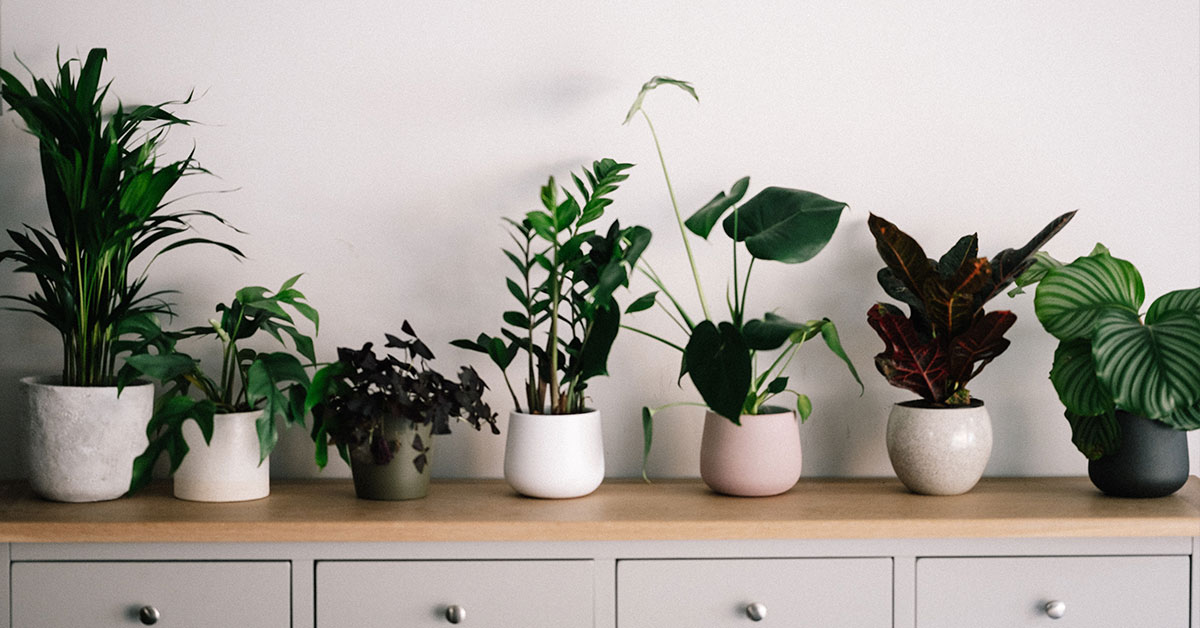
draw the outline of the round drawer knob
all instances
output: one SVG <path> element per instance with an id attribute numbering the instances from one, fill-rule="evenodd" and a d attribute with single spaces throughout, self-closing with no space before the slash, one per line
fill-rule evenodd
<path id="1" fill-rule="evenodd" d="M 1066 612 L 1066 606 L 1065 602 L 1058 600 L 1054 600 L 1047 603 L 1044 608 L 1046 615 L 1053 619 L 1059 619 L 1065 616 Z"/>
<path id="2" fill-rule="evenodd" d="M 756 602 L 748 605 L 746 608 L 746 614 L 752 621 L 762 621 L 767 616 L 767 609 L 764 604 Z"/>
<path id="3" fill-rule="evenodd" d="M 451 605 L 446 608 L 445 615 L 447 621 L 452 624 L 458 624 L 464 622 L 466 615 L 466 611 L 461 605 Z"/>
<path id="4" fill-rule="evenodd" d="M 140 608 L 138 612 L 138 617 L 141 623 L 145 625 L 154 625 L 159 621 L 161 614 L 154 606 L 147 605 Z"/>

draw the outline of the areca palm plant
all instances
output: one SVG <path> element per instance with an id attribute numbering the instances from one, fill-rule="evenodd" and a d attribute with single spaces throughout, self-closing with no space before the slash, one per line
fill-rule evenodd
<path id="1" fill-rule="evenodd" d="M 3 298 L 16 303 L 10 309 L 32 313 L 53 326 L 62 336 L 63 354 L 62 384 L 73 386 L 103 386 L 115 384 L 120 338 L 142 315 L 171 312 L 163 291 L 146 291 L 146 269 L 159 255 L 190 244 L 209 243 L 241 256 L 240 250 L 226 243 L 187 235 L 191 218 L 210 219 L 226 224 L 219 216 L 204 210 L 174 210 L 166 196 L 184 175 L 206 172 L 191 155 L 162 164 L 157 157 L 160 146 L 171 126 L 190 124 L 167 109 L 188 103 L 191 99 L 127 108 L 118 101 L 111 115 L 103 111 L 111 84 L 99 82 L 107 51 L 93 48 L 82 62 L 77 59 L 61 60 L 53 83 L 32 76 L 32 89 L 8 71 L 0 70 L 0 96 L 22 119 L 38 141 L 50 228 L 25 225 L 24 231 L 7 231 L 17 248 L 0 252 L 0 261 L 12 260 L 19 271 L 36 276 L 38 291 L 28 295 L 8 295 Z"/>

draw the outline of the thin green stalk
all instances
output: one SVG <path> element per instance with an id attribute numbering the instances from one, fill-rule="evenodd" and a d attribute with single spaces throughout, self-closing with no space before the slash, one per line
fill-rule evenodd
<path id="1" fill-rule="evenodd" d="M 638 269 L 655 284 L 671 302 L 689 327 L 689 334 L 694 325 L 691 319 L 678 301 L 671 293 L 664 283 L 653 269 L 649 265 L 649 263 L 644 260 L 638 264 Z"/>
<path id="2" fill-rule="evenodd" d="M 681 352 L 681 353 L 686 352 L 684 348 L 661 337 L 646 331 L 623 324 L 621 324 L 620 328 L 625 329 L 646 336 L 669 346 Z"/>
<path id="3" fill-rule="evenodd" d="M 706 320 L 712 320 L 706 300 L 685 226 L 681 215 L 662 151 L 661 146 L 654 127 L 648 115 L 644 109 L 639 109 L 650 130 L 660 162 L 679 229 L 683 240 L 701 304 Z"/>
<path id="4" fill-rule="evenodd" d="M 739 307 L 740 312 L 744 315 L 745 309 L 745 302 L 748 291 L 751 273 L 756 259 L 755 257 L 751 256 L 750 263 L 748 264 L 747 271 L 742 287 L 742 301 Z M 735 272 L 735 278 L 736 276 L 736 270 Z"/>

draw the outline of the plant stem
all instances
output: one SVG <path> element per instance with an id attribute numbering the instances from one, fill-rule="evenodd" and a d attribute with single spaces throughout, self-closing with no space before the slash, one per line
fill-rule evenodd
<path id="1" fill-rule="evenodd" d="M 681 305 L 670 292 L 656 272 L 652 269 L 647 261 L 643 260 L 638 264 L 638 269 L 656 285 L 671 302 L 684 320 L 690 330 L 694 325 L 691 319 Z"/>
<path id="2" fill-rule="evenodd" d="M 669 346 L 681 352 L 681 353 L 686 352 L 684 348 L 678 345 L 656 335 L 637 328 L 622 324 L 620 328 L 625 329 L 646 336 Z"/>
<path id="3" fill-rule="evenodd" d="M 650 118 L 644 109 L 639 109 L 650 130 L 660 162 L 679 229 L 683 240 L 701 304 L 706 320 L 712 320 L 707 304 L 685 226 L 681 215 L 662 151 L 660 143 Z"/>
<path id="4" fill-rule="evenodd" d="M 756 259 L 755 257 L 751 256 L 750 263 L 748 264 L 746 276 L 742 284 L 742 301 L 739 307 L 740 312 L 744 315 L 745 309 L 745 302 L 748 291 L 751 273 Z M 736 270 L 735 272 L 735 278 L 736 276 Z"/>

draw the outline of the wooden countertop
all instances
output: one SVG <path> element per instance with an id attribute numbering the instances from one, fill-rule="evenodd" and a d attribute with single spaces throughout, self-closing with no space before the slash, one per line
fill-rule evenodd
<path id="1" fill-rule="evenodd" d="M 804 479 L 787 494 L 766 498 L 735 498 L 715 495 L 697 480 L 606 481 L 592 496 L 569 500 L 537 500 L 518 496 L 501 480 L 436 481 L 426 499 L 403 502 L 376 502 L 356 499 L 349 480 L 274 481 L 270 498 L 249 502 L 210 505 L 172 499 L 169 484 L 158 483 L 135 497 L 93 504 L 60 504 L 36 499 L 24 482 L 0 483 L 0 542 L 110 542 L 547 541 L 784 539 L 979 537 L 1155 537 L 1200 536 L 1200 479 L 1193 476 L 1179 493 L 1166 498 L 1143 500 L 1109 498 L 1097 492 L 1086 478 L 986 478 L 966 496 L 932 497 L 911 494 L 895 479 Z"/>

